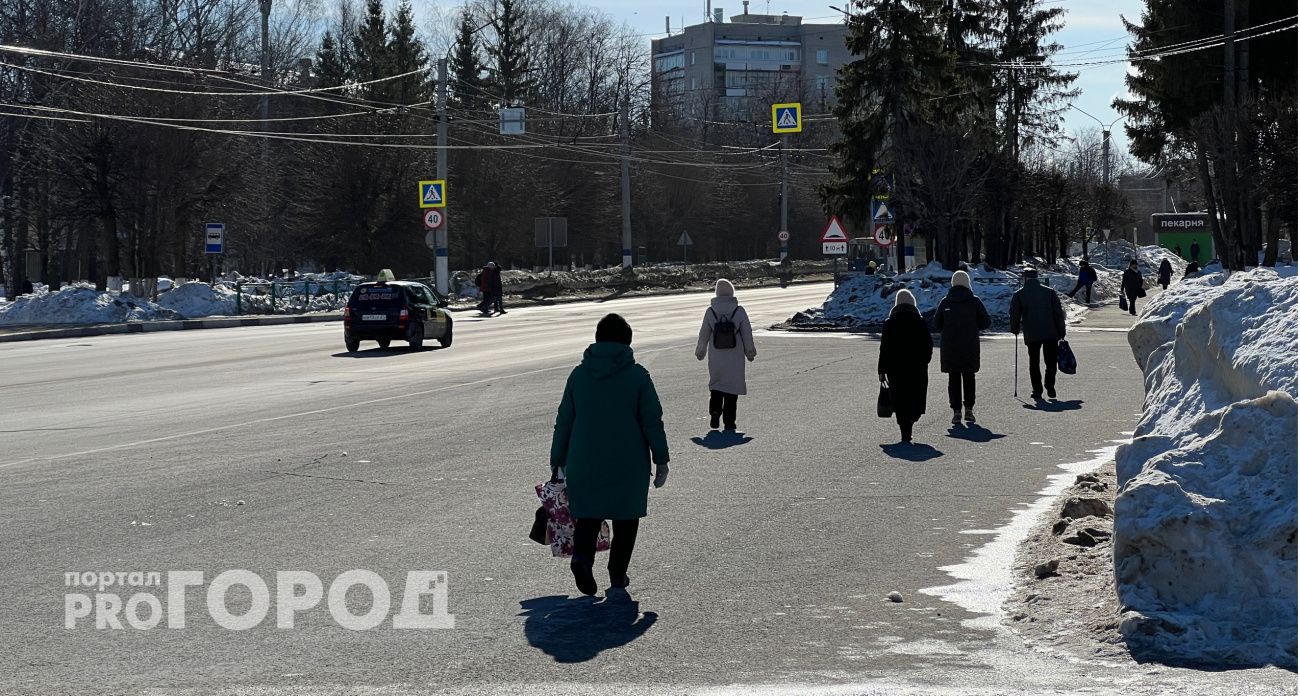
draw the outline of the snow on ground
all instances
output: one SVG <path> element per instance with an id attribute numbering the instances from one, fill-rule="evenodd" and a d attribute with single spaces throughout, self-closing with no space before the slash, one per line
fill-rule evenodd
<path id="1" fill-rule="evenodd" d="M 504 293 L 525 296 L 552 296 L 567 293 L 597 290 L 627 290 L 646 287 L 681 288 L 727 278 L 743 287 L 749 281 L 777 278 L 777 268 L 771 261 L 760 260 L 731 263 L 658 264 L 635 267 L 633 279 L 624 278 L 621 266 L 586 270 L 544 272 L 508 270 L 501 273 Z M 814 273 L 831 273 L 830 261 L 794 261 L 791 268 L 796 276 Z M 471 278 L 478 272 L 469 273 Z"/>
<path id="2" fill-rule="evenodd" d="M 916 296 L 919 310 L 930 320 L 949 288 L 952 274 L 935 261 L 926 266 L 894 276 L 853 274 L 836 289 L 823 306 L 799 313 L 789 323 L 795 327 L 879 328 L 888 317 L 894 303 L 894 292 L 906 288 Z M 1008 316 L 1011 297 L 1019 287 L 1024 264 L 1007 270 L 997 270 L 981 265 L 966 269 L 972 277 L 975 293 L 984 303 L 996 328 L 1005 328 L 1009 322 Z M 1116 301 L 1120 293 L 1122 272 L 1135 253 L 1132 245 L 1119 241 L 1090 245 L 1089 258 L 1099 276 L 1092 293 L 1092 306 Z M 1080 258 L 1073 258 L 1048 267 L 1039 262 L 1040 282 L 1060 292 L 1068 317 L 1072 320 L 1079 318 L 1086 309 L 1084 290 L 1080 290 L 1072 300 L 1067 294 L 1076 287 Z M 1139 266 L 1150 287 L 1155 287 L 1160 260 L 1168 258 L 1173 266 L 1175 279 L 1180 277 L 1186 264 L 1169 251 L 1155 246 L 1138 247 Z"/>
<path id="3" fill-rule="evenodd" d="M 130 321 L 143 321 L 180 318 L 178 314 L 142 299 L 98 291 L 91 284 L 78 284 L 65 287 L 57 292 L 37 292 L 20 296 L 0 310 L 0 324 L 82 324 L 115 323 Z"/>
<path id="4" fill-rule="evenodd" d="M 1120 490 L 1115 505 L 1115 577 L 1122 608 L 1120 630 L 1133 653 L 1145 659 L 1213 665 L 1277 665 L 1294 669 L 1297 662 L 1297 351 L 1297 281 L 1268 268 L 1228 275 L 1212 273 L 1181 281 L 1151 301 L 1128 337 L 1146 378 L 1147 399 L 1134 442 L 1120 448 L 1116 459 Z"/>
<path id="5" fill-rule="evenodd" d="M 235 314 L 235 296 L 233 291 L 221 285 L 214 287 L 205 283 L 194 281 L 177 286 L 170 290 L 159 295 L 157 305 L 173 311 L 185 318 L 192 318 L 210 316 L 222 316 Z"/>

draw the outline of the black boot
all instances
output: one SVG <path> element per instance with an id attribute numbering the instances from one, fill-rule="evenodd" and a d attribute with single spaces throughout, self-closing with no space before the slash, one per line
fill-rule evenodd
<path id="1" fill-rule="evenodd" d="M 577 588 L 583 595 L 592 596 L 597 593 L 598 587 L 593 573 L 594 557 L 575 554 L 570 563 L 570 567 L 573 574 Z"/>

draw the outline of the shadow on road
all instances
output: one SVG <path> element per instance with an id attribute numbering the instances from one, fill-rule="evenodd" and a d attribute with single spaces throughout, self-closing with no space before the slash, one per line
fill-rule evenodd
<path id="1" fill-rule="evenodd" d="M 963 426 L 955 425 L 950 427 L 947 433 L 949 437 L 976 443 L 987 443 L 997 439 L 1005 438 L 1005 434 L 997 434 L 977 424 L 967 424 Z"/>
<path id="2" fill-rule="evenodd" d="M 1047 412 L 1064 412 L 1078 410 L 1082 409 L 1083 400 L 1074 400 L 1063 401 L 1051 400 L 1044 400 L 1033 403 L 1024 403 L 1022 408 Z"/>
<path id="3" fill-rule="evenodd" d="M 746 444 L 755 439 L 742 433 L 734 431 L 710 431 L 706 436 L 690 438 L 693 443 L 712 450 L 719 450 Z"/>
<path id="4" fill-rule="evenodd" d="M 602 651 L 623 646 L 642 636 L 658 619 L 656 612 L 639 612 L 639 603 L 631 599 L 626 590 L 610 588 L 603 600 L 593 597 L 546 596 L 522 601 L 525 635 L 529 644 L 551 656 L 559 663 L 577 663 L 592 660 Z"/>
<path id="5" fill-rule="evenodd" d="M 915 462 L 923 462 L 943 456 L 942 452 L 930 445 L 919 443 L 900 443 L 881 445 L 882 451 L 889 457 Z"/>
<path id="6" fill-rule="evenodd" d="M 332 354 L 331 357 L 360 359 L 365 358 L 377 358 L 388 357 L 419 352 L 429 352 L 443 350 L 442 346 L 432 345 L 434 346 L 426 345 L 417 350 L 413 350 L 409 346 L 395 347 L 391 347 L 387 349 L 382 349 L 377 347 L 370 349 L 364 349 L 357 352 L 343 352 Z"/>

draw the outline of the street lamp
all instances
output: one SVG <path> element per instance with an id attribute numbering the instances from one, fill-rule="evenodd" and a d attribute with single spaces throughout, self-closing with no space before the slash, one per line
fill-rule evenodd
<path id="1" fill-rule="evenodd" d="M 1096 117 L 1071 103 L 1071 107 L 1096 121 L 1102 128 L 1103 134 L 1103 149 L 1102 153 L 1103 159 L 1103 182 L 1106 187 L 1110 187 L 1110 130 L 1113 125 L 1124 119 L 1123 115 L 1117 118 L 1109 124 L 1106 124 Z"/>

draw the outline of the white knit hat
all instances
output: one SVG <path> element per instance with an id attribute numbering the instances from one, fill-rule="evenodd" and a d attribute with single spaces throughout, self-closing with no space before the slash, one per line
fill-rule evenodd
<path id="1" fill-rule="evenodd" d="M 734 297 L 735 291 L 733 284 L 728 279 L 719 279 L 715 285 L 715 293 L 717 297 Z"/>
<path id="2" fill-rule="evenodd" d="M 951 284 L 954 287 L 960 286 L 968 289 L 972 289 L 971 279 L 968 273 L 961 270 L 959 270 L 953 273 Z"/>
<path id="3" fill-rule="evenodd" d="M 915 307 L 917 304 L 915 297 L 909 290 L 904 289 L 898 291 L 895 295 L 895 307 L 903 305 L 909 305 Z"/>

